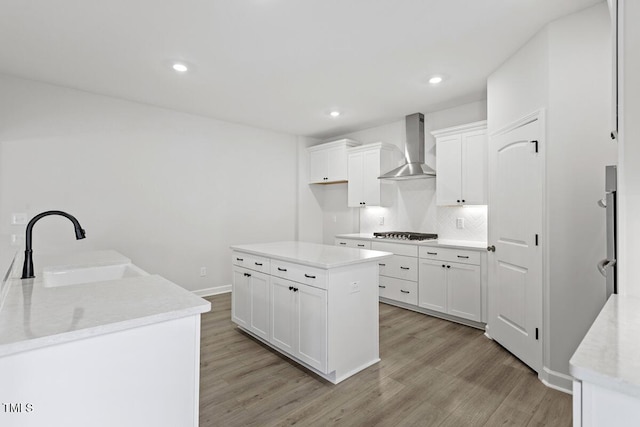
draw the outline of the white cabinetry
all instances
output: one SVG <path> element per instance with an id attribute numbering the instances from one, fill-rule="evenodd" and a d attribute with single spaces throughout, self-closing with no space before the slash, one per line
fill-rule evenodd
<path id="1" fill-rule="evenodd" d="M 354 248 L 361 249 L 371 249 L 371 242 L 363 240 L 348 239 L 336 238 L 335 241 L 335 245 L 338 246 Z"/>
<path id="2" fill-rule="evenodd" d="M 436 157 L 437 169 L 436 188 L 438 205 L 482 205 L 487 204 L 487 145 L 486 120 L 465 125 L 435 131 L 431 133 L 436 139 Z"/>
<path id="3" fill-rule="evenodd" d="M 425 247 L 420 247 L 419 283 L 419 306 L 421 307 L 478 322 L 482 321 L 482 281 L 480 263 L 480 254 L 476 252 L 453 249 Z"/>
<path id="4" fill-rule="evenodd" d="M 273 277 L 271 283 L 271 329 L 272 333 L 270 342 L 274 345 L 322 372 L 326 372 L 327 368 L 327 291 L 278 277 Z"/>
<path id="5" fill-rule="evenodd" d="M 346 182 L 348 178 L 347 161 L 347 148 L 360 145 L 355 141 L 347 139 L 340 140 L 326 143 L 314 146 L 308 148 L 309 162 L 309 184 L 323 184 L 341 182 Z"/>
<path id="6" fill-rule="evenodd" d="M 272 244 L 233 246 L 234 279 L 232 293 L 232 321 L 244 330 L 333 383 L 337 383 L 379 361 L 378 336 L 378 270 L 377 261 L 389 255 L 372 255 L 353 250 L 345 250 L 302 242 L 280 242 Z M 335 265 L 337 259 L 352 259 L 344 265 L 319 267 L 325 257 Z M 266 255 L 261 257 L 255 253 L 241 252 L 248 247 Z M 310 258 L 314 261 L 311 266 L 302 262 Z M 265 272 L 252 270 L 251 267 L 260 268 Z M 279 260 L 285 253 L 287 261 Z M 301 262 L 291 262 L 299 258 Z M 265 283 L 268 290 L 265 294 Z"/>
<path id="7" fill-rule="evenodd" d="M 418 288 L 417 284 L 418 278 L 418 249 L 417 245 L 413 245 L 387 242 L 378 242 L 376 241 L 372 243 L 372 250 L 386 251 L 394 253 L 393 257 L 379 262 L 379 267 L 380 281 L 379 285 L 380 291 L 380 297 L 390 300 L 412 305 L 418 305 Z"/>
<path id="8" fill-rule="evenodd" d="M 392 202 L 394 185 L 392 181 L 378 179 L 378 177 L 399 165 L 399 150 L 395 146 L 382 143 L 375 143 L 348 149 L 348 207 L 381 206 L 390 206 Z"/>

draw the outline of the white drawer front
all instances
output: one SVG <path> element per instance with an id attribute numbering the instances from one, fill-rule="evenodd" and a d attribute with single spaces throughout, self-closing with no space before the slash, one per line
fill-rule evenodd
<path id="1" fill-rule="evenodd" d="M 405 280 L 416 281 L 418 280 L 418 259 L 414 257 L 410 257 L 401 255 L 395 255 L 390 258 L 379 261 L 379 273 L 380 275 L 392 277 Z"/>
<path id="2" fill-rule="evenodd" d="M 337 246 L 353 248 L 362 249 L 371 249 L 371 243 L 370 241 L 350 239 L 335 239 L 335 245 Z"/>
<path id="3" fill-rule="evenodd" d="M 442 261 L 455 262 L 467 264 L 480 265 L 480 252 L 460 249 L 447 248 L 431 247 L 424 246 L 419 248 L 419 252 L 420 258 L 432 259 Z"/>
<path id="4" fill-rule="evenodd" d="M 418 306 L 418 298 L 417 283 L 410 281 L 381 276 L 379 280 L 379 296 L 385 298 Z"/>
<path id="5" fill-rule="evenodd" d="M 306 266 L 277 260 L 271 260 L 271 275 L 283 278 L 300 283 L 306 284 L 321 289 L 327 289 L 327 275 L 326 270 Z"/>
<path id="6" fill-rule="evenodd" d="M 269 274 L 270 268 L 270 259 L 250 254 L 239 252 L 232 252 L 232 261 L 233 265 L 244 267 L 253 270 L 263 272 Z"/>
<path id="7" fill-rule="evenodd" d="M 418 256 L 418 246 L 413 244 L 407 244 L 387 242 L 377 241 L 373 241 L 371 244 L 371 249 L 376 250 L 382 251 L 391 252 L 397 255 L 409 256 L 416 257 Z"/>

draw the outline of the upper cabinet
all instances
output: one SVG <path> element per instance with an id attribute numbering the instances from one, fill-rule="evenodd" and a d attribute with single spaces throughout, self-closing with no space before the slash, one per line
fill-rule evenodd
<path id="1" fill-rule="evenodd" d="M 359 142 L 348 139 L 343 139 L 314 146 L 308 148 L 309 158 L 309 184 L 323 184 L 341 182 L 345 182 L 348 180 L 347 157 L 347 148 L 360 145 Z"/>
<path id="2" fill-rule="evenodd" d="M 443 206 L 458 205 L 487 205 L 487 131 L 486 120 L 463 125 L 439 130 L 431 133 L 436 139 L 436 152 L 437 176 L 436 180 L 437 200 L 437 205 Z"/>
<path id="3" fill-rule="evenodd" d="M 400 165 L 401 153 L 397 147 L 379 142 L 348 149 L 348 207 L 383 206 L 391 206 L 394 193 L 394 182 L 386 180 L 378 180 L 379 176 Z"/>

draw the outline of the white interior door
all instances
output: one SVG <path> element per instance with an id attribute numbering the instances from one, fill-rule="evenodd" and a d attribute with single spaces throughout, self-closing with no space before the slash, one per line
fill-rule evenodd
<path id="1" fill-rule="evenodd" d="M 542 331 L 542 256 L 540 236 L 542 229 L 543 202 L 542 187 L 543 147 L 541 142 L 544 130 L 537 115 L 531 120 L 490 138 L 489 163 L 489 245 L 495 245 L 495 252 L 489 252 L 489 309 L 488 328 L 490 336 L 537 372 L 542 368 L 542 342 L 538 333 Z"/>

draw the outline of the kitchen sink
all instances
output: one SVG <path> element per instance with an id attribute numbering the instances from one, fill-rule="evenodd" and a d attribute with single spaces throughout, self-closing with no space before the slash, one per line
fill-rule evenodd
<path id="1" fill-rule="evenodd" d="M 125 264 L 100 265 L 96 266 L 86 266 L 75 268 L 56 267 L 54 268 L 45 268 L 43 272 L 43 281 L 44 287 L 55 287 L 97 282 L 117 280 L 130 277 L 145 276 L 149 274 L 130 262 Z"/>

